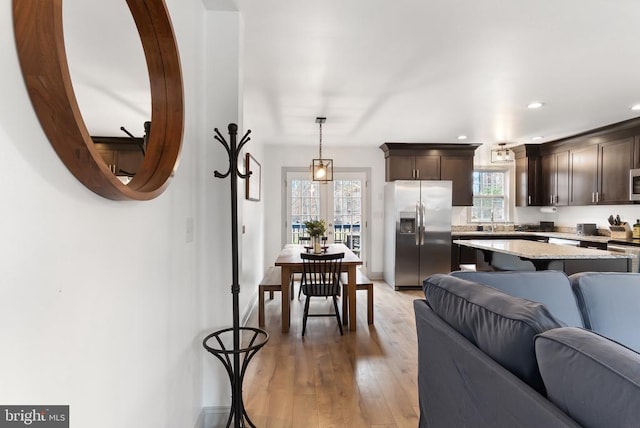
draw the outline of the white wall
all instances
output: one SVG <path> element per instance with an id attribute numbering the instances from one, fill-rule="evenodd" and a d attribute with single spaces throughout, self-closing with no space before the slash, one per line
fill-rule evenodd
<path id="1" fill-rule="evenodd" d="M 0 241 L 0 335 L 3 347 L 0 356 L 0 404 L 67 404 L 71 406 L 71 426 L 99 428 L 128 427 L 193 427 L 202 407 L 228 404 L 227 377 L 204 370 L 211 358 L 200 345 L 206 332 L 231 324 L 229 202 L 228 183 L 213 178 L 213 169 L 222 168 L 210 125 L 226 128 L 226 111 L 233 108 L 236 119 L 242 104 L 218 104 L 219 88 L 205 94 L 202 85 L 218 76 L 205 74 L 205 58 L 219 54 L 205 51 L 205 16 L 201 0 L 165 0 L 170 11 L 181 56 L 185 88 L 186 118 L 181 163 L 167 191 L 155 200 L 144 202 L 114 202 L 99 197 L 82 186 L 66 169 L 42 132 L 26 92 L 17 59 L 12 30 L 11 1 L 0 4 L 0 66 L 4 72 L 0 85 L 0 145 L 3 155 L 0 182 L 2 237 Z M 246 312 L 256 285 L 251 284 L 242 292 L 241 311 Z M 256 224 L 261 224 L 261 211 L 246 217 L 254 233 Z M 262 254 L 254 255 L 243 264 L 262 266 Z M 187 240 L 187 224 L 192 221 L 195 227 L 194 241 Z"/>
<path id="2" fill-rule="evenodd" d="M 281 234 L 284 223 L 284 216 L 282 211 L 284 179 L 282 169 L 289 167 L 308 168 L 312 158 L 317 157 L 317 146 L 301 146 L 294 150 L 290 147 L 274 145 L 265 145 L 265 163 L 263 167 L 265 198 L 269 202 L 264 209 L 265 223 L 265 265 L 272 265 L 283 244 Z M 381 149 L 374 147 L 369 147 L 323 146 L 323 156 L 334 159 L 334 168 L 371 168 L 372 172 L 370 185 L 371 207 L 369 230 L 371 238 L 368 251 L 369 257 L 368 272 L 374 276 L 383 274 L 383 251 L 384 185 L 384 155 Z"/>

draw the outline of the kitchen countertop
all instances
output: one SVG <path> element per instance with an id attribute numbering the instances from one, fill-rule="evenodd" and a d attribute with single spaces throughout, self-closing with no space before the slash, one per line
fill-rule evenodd
<path id="1" fill-rule="evenodd" d="M 478 249 L 509 254 L 528 259 L 605 259 L 630 258 L 630 254 L 616 253 L 612 253 L 608 251 L 573 246 L 552 244 L 530 240 L 508 239 L 466 239 L 464 240 L 453 240 L 455 244 L 466 246 Z"/>
<path id="2" fill-rule="evenodd" d="M 612 238 L 607 242 L 611 242 L 613 244 L 619 244 L 632 246 L 636 247 L 640 247 L 640 239 L 632 239 L 634 238 L 626 239 Z"/>
<path id="3" fill-rule="evenodd" d="M 498 230 L 494 232 L 486 231 L 452 231 L 452 238 L 460 237 L 461 238 L 473 237 L 482 238 L 490 238 L 493 236 L 511 236 L 515 237 L 522 236 L 535 236 L 573 240 L 591 242 L 606 243 L 614 239 L 609 236 L 591 235 L 581 235 L 569 233 L 555 232 L 541 232 L 519 231 L 514 231 L 510 230 L 504 231 Z"/>

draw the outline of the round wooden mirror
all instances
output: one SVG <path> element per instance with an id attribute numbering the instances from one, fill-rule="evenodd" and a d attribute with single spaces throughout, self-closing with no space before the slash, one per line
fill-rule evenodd
<path id="1" fill-rule="evenodd" d="M 170 20 L 163 0 L 126 0 L 132 15 L 142 42 L 149 74 L 151 94 L 151 127 L 144 159 L 133 179 L 126 186 L 114 175 L 97 150 L 83 120 L 74 93 L 67 63 L 62 25 L 62 0 L 13 0 L 14 31 L 20 63 L 29 95 L 44 132 L 61 159 L 76 178 L 92 191 L 104 197 L 115 200 L 148 200 L 156 197 L 165 190 L 177 164 L 181 146 L 184 118 L 184 109 L 182 79 L 178 51 Z"/>

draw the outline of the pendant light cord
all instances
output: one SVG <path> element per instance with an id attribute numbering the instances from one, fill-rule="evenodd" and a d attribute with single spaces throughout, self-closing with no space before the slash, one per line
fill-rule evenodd
<path id="1" fill-rule="evenodd" d="M 319 125 L 319 159 L 322 159 L 322 122 L 320 122 Z"/>

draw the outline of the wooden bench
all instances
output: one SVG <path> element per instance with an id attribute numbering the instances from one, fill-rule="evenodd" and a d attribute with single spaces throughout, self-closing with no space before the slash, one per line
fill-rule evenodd
<path id="1" fill-rule="evenodd" d="M 281 291 L 281 267 L 272 266 L 268 268 L 268 270 L 259 285 L 259 300 L 258 305 L 259 327 L 265 326 L 264 307 L 265 302 L 264 299 L 265 292 L 270 292 L 270 299 L 273 299 L 275 291 Z M 291 287 L 290 295 L 293 300 L 293 280 L 290 281 Z"/>
<path id="2" fill-rule="evenodd" d="M 356 269 L 356 291 L 361 290 L 367 290 L 367 320 L 368 324 L 374 324 L 374 311 L 373 307 L 374 299 L 373 283 L 369 278 L 364 275 L 360 269 Z M 346 314 L 348 310 L 348 276 L 346 272 L 341 274 L 341 281 L 343 285 L 343 296 L 342 300 L 343 320 L 346 320 Z"/>

